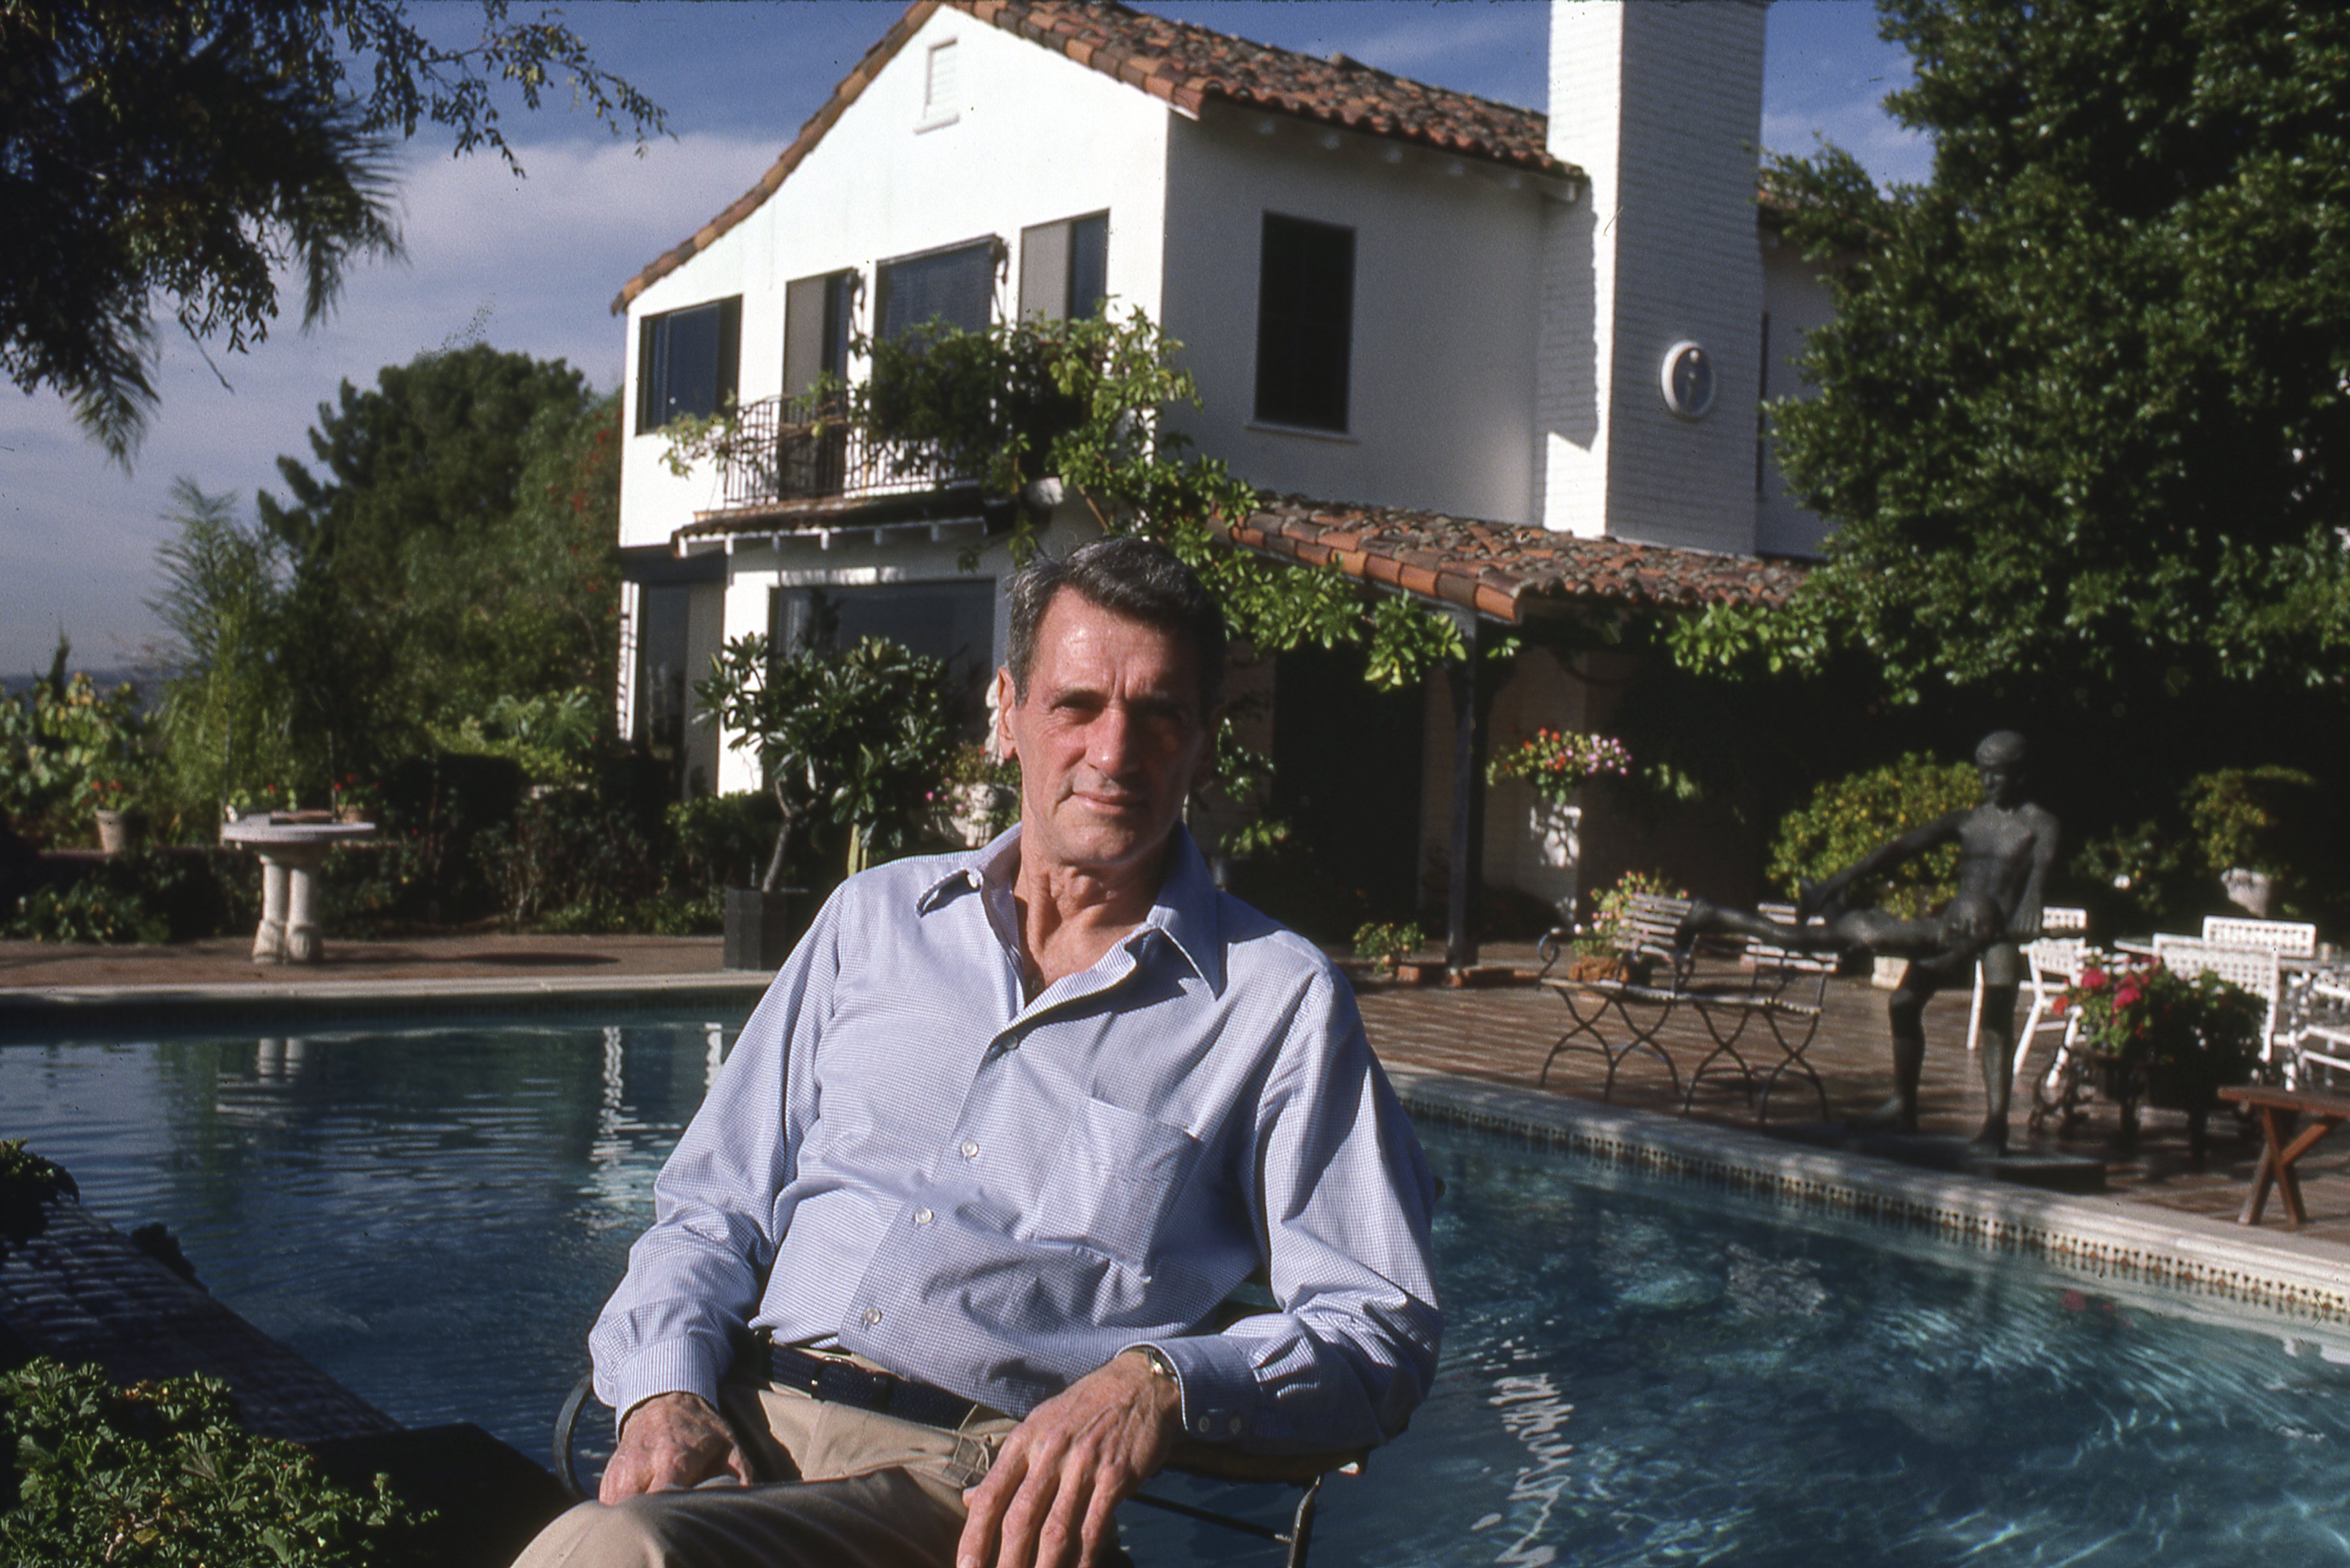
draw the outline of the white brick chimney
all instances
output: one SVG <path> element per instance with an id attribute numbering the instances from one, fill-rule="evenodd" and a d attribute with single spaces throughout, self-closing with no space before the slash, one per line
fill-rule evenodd
<path id="1" fill-rule="evenodd" d="M 1536 395 L 1538 513 L 1549 529 L 1734 553 L 1752 552 L 1762 288 L 1755 206 L 1766 6 L 1758 0 L 1552 0 L 1548 150 L 1588 174 L 1588 199 L 1548 209 Z M 1682 391 L 1694 393 L 1710 368 L 1711 406 L 1691 418 L 1668 405 L 1662 369 L 1676 345 L 1686 345 Z"/>

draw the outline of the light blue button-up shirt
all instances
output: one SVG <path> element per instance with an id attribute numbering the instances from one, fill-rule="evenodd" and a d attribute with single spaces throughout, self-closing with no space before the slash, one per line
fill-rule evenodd
<path id="1" fill-rule="evenodd" d="M 1432 1182 L 1420 1148 L 1369 1048 L 1349 989 L 1317 949 L 1214 887 L 1192 841 L 1179 826 L 1165 884 L 1149 917 L 1093 966 L 1026 1000 L 1020 976 L 1016 827 L 979 852 L 898 861 L 852 878 L 833 896 L 765 994 L 655 1186 L 657 1216 L 591 1335 L 599 1395 L 619 1411 L 671 1390 L 712 1398 L 744 1323 L 784 1343 L 834 1341 L 901 1374 L 1019 1415 L 1130 1346 L 1157 1347 L 1178 1371 L 1187 1432 L 1265 1449 L 1365 1446 L 1398 1433 L 1433 1376 L 1440 1330 L 1428 1246 Z M 1210 1314 L 1261 1264 L 1281 1308 L 1208 1333 Z"/>

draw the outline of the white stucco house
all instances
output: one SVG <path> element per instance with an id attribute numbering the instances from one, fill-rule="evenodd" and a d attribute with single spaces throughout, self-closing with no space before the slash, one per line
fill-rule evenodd
<path id="1" fill-rule="evenodd" d="M 1109 5 L 921 0 L 897 19 L 754 190 L 627 285 L 613 307 L 628 317 L 623 731 L 681 747 L 701 787 L 755 788 L 753 762 L 686 718 L 685 681 L 728 637 L 791 628 L 821 589 L 848 636 L 880 630 L 980 675 L 1001 653 L 1005 505 L 956 483 L 878 484 L 848 448 L 762 472 L 669 471 L 661 424 L 735 402 L 750 428 L 827 370 L 853 378 L 851 327 L 887 335 L 934 316 L 967 327 L 1014 315 L 1139 306 L 1179 341 L 1205 402 L 1181 427 L 1267 496 L 1263 511 L 1233 526 L 1235 546 L 1328 565 L 1455 613 L 1471 639 L 1577 616 L 1783 595 L 1820 541 L 1820 523 L 1786 500 L 1760 433 L 1758 399 L 1787 390 L 1798 333 L 1825 317 L 1825 295 L 1756 205 L 1764 6 L 1748 2 L 1554 4 L 1547 115 L 1407 80 L 1340 57 L 1322 60 Z M 1600 821 L 1540 810 L 1521 785 L 1466 789 L 1488 735 L 1605 723 L 1607 655 L 1531 652 L 1496 692 L 1477 679 L 1487 659 L 1386 704 L 1303 659 L 1258 670 L 1289 801 L 1335 842 L 1363 843 L 1403 897 L 1458 864 L 1555 902 L 1625 863 Z M 1477 894 L 1474 877 L 1452 877 L 1456 958 Z"/>

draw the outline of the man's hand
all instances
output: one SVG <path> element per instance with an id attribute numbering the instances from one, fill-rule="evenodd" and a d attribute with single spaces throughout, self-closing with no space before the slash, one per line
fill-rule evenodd
<path id="1" fill-rule="evenodd" d="M 957 1552 L 957 1568 L 1063 1568 L 1073 1562 L 1094 1564 L 1114 1540 L 1114 1509 L 1167 1461 L 1181 1428 L 1180 1394 L 1175 1383 L 1155 1372 L 1140 1352 L 1126 1352 L 1035 1408 L 1006 1439 L 987 1478 L 964 1495 L 970 1514 Z"/>
<path id="2" fill-rule="evenodd" d="M 726 1424 L 700 1396 L 671 1392 L 650 1398 L 631 1408 L 621 1422 L 617 1450 L 604 1471 L 598 1489 L 598 1501 L 610 1506 L 644 1492 L 689 1489 L 723 1471 L 732 1473 L 739 1484 L 751 1484 L 748 1466 Z"/>

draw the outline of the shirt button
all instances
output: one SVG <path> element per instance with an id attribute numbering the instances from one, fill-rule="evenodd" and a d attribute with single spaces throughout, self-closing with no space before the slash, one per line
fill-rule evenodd
<path id="1" fill-rule="evenodd" d="M 932 1211 L 927 1208 L 918 1209 L 913 1217 L 913 1222 L 918 1226 L 926 1226 L 932 1222 L 934 1216 Z"/>
<path id="2" fill-rule="evenodd" d="M 882 1321 L 883 1315 L 882 1310 L 878 1307 L 868 1307 L 863 1315 L 863 1320 L 868 1326 L 877 1325 Z"/>
<path id="3" fill-rule="evenodd" d="M 973 1158 L 979 1154 L 979 1147 L 975 1141 L 966 1139 L 960 1147 L 961 1157 L 966 1160 Z"/>
<path id="4" fill-rule="evenodd" d="M 1236 1416 L 1231 1418 L 1229 1425 L 1230 1431 L 1236 1435 L 1242 1432 L 1244 1427 L 1244 1420 L 1240 1417 Z"/>
<path id="5" fill-rule="evenodd" d="M 1199 1422 L 1199 1431 L 1204 1435 L 1211 1433 L 1212 1429 L 1212 1423 L 1210 1418 L 1203 1417 Z"/>

